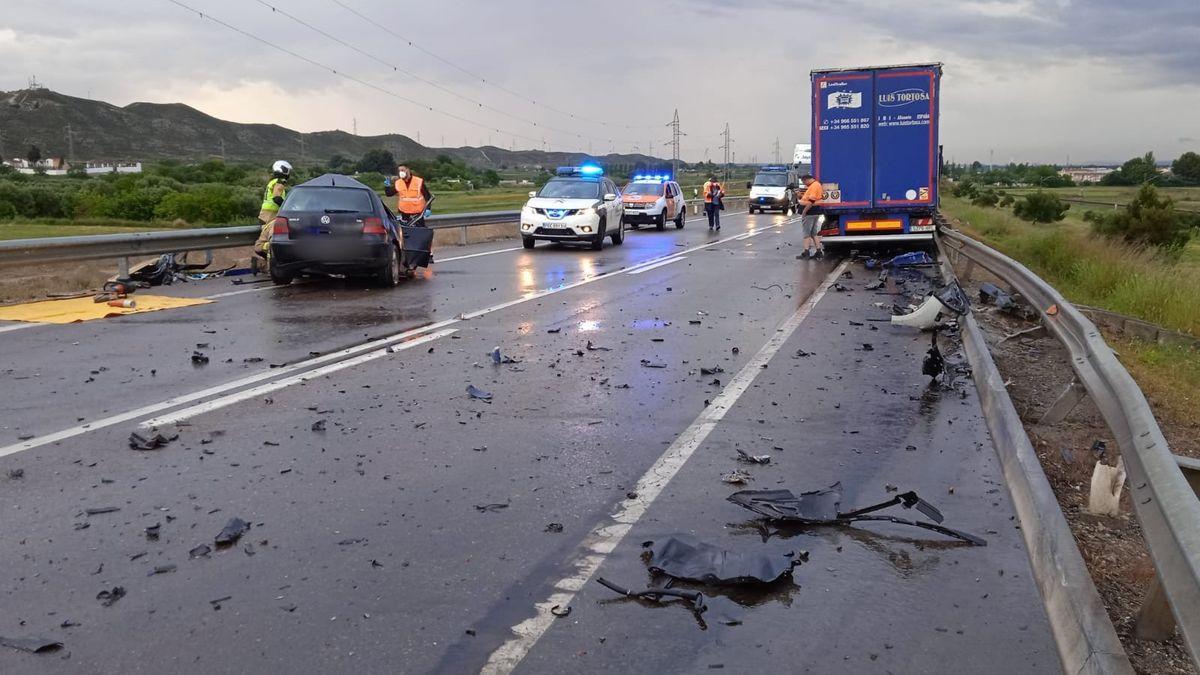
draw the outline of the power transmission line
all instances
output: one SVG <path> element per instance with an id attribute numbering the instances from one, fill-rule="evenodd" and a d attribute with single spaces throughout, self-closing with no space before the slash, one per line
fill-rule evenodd
<path id="1" fill-rule="evenodd" d="M 673 121 L 665 125 L 672 128 L 672 138 L 671 142 L 672 152 L 672 176 L 678 176 L 678 167 L 680 159 L 680 137 L 687 135 L 681 131 L 678 111 L 677 107 L 674 112 Z"/>
<path id="2" fill-rule="evenodd" d="M 240 34 L 262 45 L 281 52 L 345 79 L 442 116 L 499 133 L 509 134 L 536 143 L 536 138 L 490 126 L 448 111 L 442 110 L 397 93 L 378 85 L 346 73 L 267 40 L 177 0 L 167 0 L 165 1 L 197 14 L 200 18 L 208 20 Z"/>
<path id="3" fill-rule="evenodd" d="M 335 4 L 376 27 L 403 41 L 409 46 L 452 68 L 479 81 L 484 84 L 495 88 L 530 104 L 573 119 L 598 124 L 605 127 L 614 126 L 602 120 L 594 119 L 556 108 L 489 80 L 485 77 L 453 62 L 423 47 L 412 40 L 351 7 L 340 0 L 329 0 Z M 614 125 L 629 130 L 643 128 L 650 128 L 654 125 Z"/>
<path id="4" fill-rule="evenodd" d="M 459 93 L 447 87 L 388 61 L 360 48 L 352 43 L 342 39 L 298 17 L 263 0 L 256 0 L 257 3 L 316 33 L 369 59 L 410 77 L 422 83 L 481 108 L 531 126 L 583 140 L 584 135 L 576 132 L 547 126 L 500 109 Z"/>
<path id="5" fill-rule="evenodd" d="M 781 163 L 781 150 L 780 141 L 778 137 L 776 137 L 774 145 L 774 163 L 777 165 Z"/>
<path id="6" fill-rule="evenodd" d="M 730 128 L 727 121 L 722 135 L 724 139 L 724 144 L 720 147 L 724 152 L 724 175 L 723 180 L 728 183 L 730 172 L 730 168 L 732 141 L 730 133 Z"/>

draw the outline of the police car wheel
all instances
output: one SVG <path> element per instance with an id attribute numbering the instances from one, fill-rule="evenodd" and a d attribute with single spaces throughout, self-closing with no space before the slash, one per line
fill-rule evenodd
<path id="1" fill-rule="evenodd" d="M 599 231 L 593 238 L 590 245 L 590 249 L 597 251 L 602 250 L 604 240 L 606 236 L 606 227 L 604 222 L 602 221 L 599 226 Z"/>
<path id="2" fill-rule="evenodd" d="M 624 224 L 623 221 L 616 231 L 611 236 L 612 243 L 615 245 L 620 245 L 623 243 L 624 235 Z"/>
<path id="3" fill-rule="evenodd" d="M 522 236 L 522 242 L 524 249 L 533 249 L 535 245 L 535 241 L 532 237 Z"/>
<path id="4" fill-rule="evenodd" d="M 750 214 L 754 214 L 755 212 L 755 207 L 751 206 L 749 206 L 748 209 L 748 213 Z"/>
<path id="5" fill-rule="evenodd" d="M 683 229 L 685 222 L 685 217 L 684 210 L 685 209 L 681 208 L 676 216 L 674 220 L 675 225 L 677 229 Z"/>
<path id="6" fill-rule="evenodd" d="M 660 231 L 664 230 L 666 217 L 665 214 L 665 210 L 657 215 L 655 219 L 655 226 L 656 230 Z"/>

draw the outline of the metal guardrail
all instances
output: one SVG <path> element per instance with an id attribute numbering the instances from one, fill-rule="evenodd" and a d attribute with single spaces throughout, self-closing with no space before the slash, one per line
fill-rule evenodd
<path id="1" fill-rule="evenodd" d="M 121 258 L 191 251 L 200 251 L 253 245 L 260 231 L 259 225 L 173 230 L 117 234 L 43 238 L 0 241 L 0 267 L 85 260 Z M 465 228 L 473 226 L 514 222 L 519 221 L 520 211 L 494 211 L 460 214 L 433 215 L 427 221 L 432 229 Z"/>
<path id="2" fill-rule="evenodd" d="M 1078 383 L 1093 400 L 1117 440 L 1126 463 L 1133 506 L 1158 576 L 1149 589 L 1138 623 L 1158 624 L 1157 635 L 1169 634 L 1169 619 L 1152 615 L 1165 598 L 1194 661 L 1200 654 L 1200 500 L 1177 463 L 1141 390 L 1105 342 L 1096 326 L 1052 287 L 1021 264 L 962 233 L 943 227 L 941 233 L 949 251 L 954 250 L 1007 282 L 1039 311 L 1044 327 L 1067 348 Z"/>
<path id="3" fill-rule="evenodd" d="M 0 267 L 102 259 L 121 259 L 137 256 L 148 256 L 191 251 L 206 251 L 252 245 L 260 232 L 259 225 L 178 230 L 155 231 L 117 234 L 38 238 L 0 241 Z M 467 244 L 467 228 L 481 225 L 515 223 L 519 221 L 520 210 L 433 215 L 426 221 L 432 229 L 462 228 L 461 244 Z M 731 197 L 726 199 L 727 204 L 745 203 L 746 197 Z M 695 208 L 694 213 L 699 213 L 700 204 L 689 199 Z"/>

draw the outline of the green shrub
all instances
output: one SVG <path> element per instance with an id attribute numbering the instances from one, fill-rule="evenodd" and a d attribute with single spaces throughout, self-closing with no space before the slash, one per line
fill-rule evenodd
<path id="1" fill-rule="evenodd" d="M 1015 203 L 1013 212 L 1017 217 L 1030 222 L 1049 223 L 1063 220 L 1070 205 L 1062 201 L 1056 194 L 1040 191 L 1025 196 L 1023 200 Z"/>
<path id="2" fill-rule="evenodd" d="M 1150 185 L 1143 185 L 1133 200 L 1122 210 L 1110 213 L 1098 213 L 1089 211 L 1084 217 L 1090 223 L 1094 231 L 1103 235 L 1121 238 L 1131 243 L 1155 246 L 1172 250 L 1182 249 L 1190 239 L 1196 218 L 1192 215 L 1177 210 L 1172 199 L 1160 195 L 1156 188 Z"/>
<path id="3" fill-rule="evenodd" d="M 955 197 L 971 199 L 975 198 L 978 193 L 978 188 L 975 183 L 968 180 L 964 180 L 954 185 L 952 192 Z"/>
<path id="4" fill-rule="evenodd" d="M 987 189 L 978 192 L 971 200 L 972 205 L 983 207 L 994 207 L 1000 202 L 1000 195 L 991 189 Z"/>

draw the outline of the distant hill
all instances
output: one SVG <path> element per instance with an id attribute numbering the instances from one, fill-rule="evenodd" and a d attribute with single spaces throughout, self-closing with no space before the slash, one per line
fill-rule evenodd
<path id="1" fill-rule="evenodd" d="M 272 124 L 245 124 L 221 120 L 183 104 L 134 103 L 121 107 L 104 102 L 60 94 L 47 89 L 29 89 L 0 93 L 0 141 L 7 159 L 24 156 L 30 145 L 37 145 L 44 157 L 69 157 L 68 123 L 74 140 L 74 155 L 77 160 L 167 160 L 194 161 L 224 156 L 228 161 L 271 161 L 285 157 L 294 163 L 323 163 L 336 154 L 357 158 L 373 148 L 389 149 L 398 159 L 431 158 L 444 153 L 477 168 L 489 168 L 570 165 L 586 157 L 582 153 L 546 152 L 535 150 L 512 151 L 496 147 L 428 148 L 403 135 L 358 136 L 342 131 L 302 133 Z M 661 163 L 665 161 L 640 154 L 597 156 L 609 164 Z M 304 157 L 300 158 L 302 138 Z"/>

